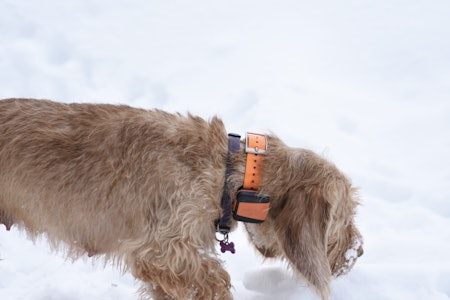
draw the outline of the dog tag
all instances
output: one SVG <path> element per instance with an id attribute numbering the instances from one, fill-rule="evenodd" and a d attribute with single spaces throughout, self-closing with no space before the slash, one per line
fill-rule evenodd
<path id="1" fill-rule="evenodd" d="M 233 244 L 233 242 L 221 241 L 220 240 L 221 252 L 224 253 L 227 251 L 229 251 L 233 254 L 235 254 L 234 242 Z"/>

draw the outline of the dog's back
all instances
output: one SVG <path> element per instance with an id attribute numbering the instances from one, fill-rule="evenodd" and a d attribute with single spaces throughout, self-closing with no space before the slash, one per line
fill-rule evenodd
<path id="1" fill-rule="evenodd" d="M 224 147 L 218 143 L 212 144 L 210 149 L 201 146 L 195 139 L 220 139 L 219 134 L 212 136 L 209 123 L 197 118 L 171 114 L 160 111 L 147 111 L 124 106 L 89 104 L 65 104 L 42 100 L 20 99 L 0 100 L 0 222 L 9 227 L 13 223 L 25 228 L 33 236 L 44 232 L 55 245 L 62 241 L 71 246 L 69 250 L 76 256 L 87 251 L 90 255 L 109 252 L 117 247 L 121 241 L 142 235 L 145 230 L 149 230 L 153 222 L 166 222 L 170 216 L 164 216 L 165 207 L 180 204 L 171 202 L 163 195 L 174 195 L 181 184 L 181 180 L 194 182 L 205 168 L 202 163 L 211 164 L 219 159 L 209 159 L 216 147 Z M 221 170 L 223 166 L 211 166 L 209 170 Z M 224 127 L 219 121 L 215 120 L 216 127 Z M 223 184 L 220 175 L 216 180 L 219 185 Z M 176 178 L 181 171 L 184 178 Z M 193 170 L 184 172 L 183 168 Z M 212 189 L 221 190 L 213 185 Z"/>

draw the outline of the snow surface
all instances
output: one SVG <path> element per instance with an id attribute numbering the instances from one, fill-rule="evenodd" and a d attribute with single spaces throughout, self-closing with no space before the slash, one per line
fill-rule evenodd
<path id="1" fill-rule="evenodd" d="M 208 118 L 216 114 L 222 117 L 229 131 L 243 134 L 247 131 L 274 132 L 291 146 L 311 148 L 332 160 L 361 188 L 363 202 L 356 219 L 365 240 L 365 253 L 348 275 L 332 282 L 332 299 L 450 299 L 450 293 L 450 34 L 450 2 L 446 0 L 366 0 L 318 1 L 156 0 L 104 1 L 100 0 L 32 1 L 1 0 L 0 5 L 0 98 L 15 97 L 47 98 L 67 102 L 73 101 L 123 103 L 146 108 L 159 108 L 174 112 L 189 112 Z M 0 226 L 0 300 L 23 300 L 136 299 L 138 284 L 129 274 L 121 275 L 118 269 L 88 260 L 66 261 L 62 254 L 52 254 L 44 241 L 32 242 L 15 230 L 8 232 Z M 304 283 L 293 280 L 285 266 L 279 262 L 262 261 L 248 243 L 241 230 L 229 237 L 237 246 L 237 254 L 220 254 L 232 277 L 235 299 L 319 299 Z"/>

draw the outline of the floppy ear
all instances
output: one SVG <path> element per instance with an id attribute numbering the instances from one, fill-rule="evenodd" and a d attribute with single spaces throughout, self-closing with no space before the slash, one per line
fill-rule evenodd
<path id="1" fill-rule="evenodd" d="M 283 248 L 285 256 L 295 270 L 303 275 L 316 290 L 323 299 L 327 299 L 330 293 L 330 288 L 331 272 L 327 255 L 327 232 L 329 217 L 329 205 L 320 191 L 320 187 L 314 187 L 307 190 L 303 189 L 290 192 L 284 202 L 280 212 L 275 219 L 275 224 L 280 243 Z"/>

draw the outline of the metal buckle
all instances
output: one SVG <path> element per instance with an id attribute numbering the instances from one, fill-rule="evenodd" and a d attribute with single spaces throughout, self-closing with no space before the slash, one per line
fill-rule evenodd
<path id="1" fill-rule="evenodd" d="M 252 134 L 259 135 L 261 134 L 249 133 L 247 131 L 246 136 L 246 142 L 245 149 L 246 153 L 261 154 L 263 155 L 266 154 L 266 150 L 268 147 L 268 142 L 266 137 L 266 149 L 259 149 L 258 147 L 252 148 L 249 147 L 249 143 L 248 134 Z"/>

